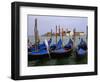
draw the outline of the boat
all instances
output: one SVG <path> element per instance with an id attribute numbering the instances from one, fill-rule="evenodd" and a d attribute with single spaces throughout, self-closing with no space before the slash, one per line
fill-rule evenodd
<path id="1" fill-rule="evenodd" d="M 73 50 L 73 42 L 70 38 L 69 41 L 63 48 L 62 45 L 62 40 L 60 38 L 57 44 L 55 49 L 53 51 L 52 49 L 50 53 L 51 57 L 52 58 L 56 58 L 69 57 L 71 54 Z"/>
<path id="2" fill-rule="evenodd" d="M 81 38 L 80 42 L 76 50 L 76 54 L 77 58 L 82 58 L 86 56 L 87 54 L 87 45 L 85 41 Z"/>
<path id="3" fill-rule="evenodd" d="M 52 40 L 47 41 L 46 39 L 43 43 L 44 44 L 39 44 L 38 46 L 38 50 L 36 51 L 35 47 L 30 48 L 31 50 L 32 51 L 28 53 L 29 59 L 29 60 L 33 60 L 46 58 L 50 58 L 49 49 L 48 48 L 51 42 L 50 41 Z"/>
<path id="4" fill-rule="evenodd" d="M 28 48 L 28 58 L 29 62 L 31 60 L 41 59 L 44 58 L 50 58 L 49 51 L 48 52 L 48 47 L 51 42 L 51 38 L 50 41 L 46 42 L 48 41 L 46 39 L 41 45 L 40 43 L 38 31 L 37 26 L 37 19 L 35 19 L 35 23 L 34 32 L 35 39 L 35 43 L 32 47 Z"/>
<path id="5" fill-rule="evenodd" d="M 59 36 L 60 38 L 58 42 L 57 41 L 57 34 L 56 37 L 56 44 L 51 45 L 50 48 L 50 52 L 51 58 L 59 58 L 66 57 L 70 56 L 73 50 L 73 43 L 72 39 L 69 39 L 68 43 L 65 45 L 63 45 L 63 27 L 62 30 L 62 35 L 61 37 L 60 27 L 59 25 Z M 57 32 L 57 26 L 56 28 L 56 34 Z"/>
<path id="6" fill-rule="evenodd" d="M 47 54 L 49 54 L 47 50 L 39 50 L 37 51 L 33 51 L 29 53 L 28 54 L 28 59 L 30 60 L 34 60 L 46 58 L 49 58 L 49 55 Z"/>

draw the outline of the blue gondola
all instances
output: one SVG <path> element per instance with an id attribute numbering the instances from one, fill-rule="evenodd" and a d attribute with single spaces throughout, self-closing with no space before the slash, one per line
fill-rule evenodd
<path id="1" fill-rule="evenodd" d="M 33 51 L 28 54 L 29 60 L 33 60 L 45 58 L 49 58 L 48 51 L 46 50 L 39 50 L 37 51 Z"/>
<path id="2" fill-rule="evenodd" d="M 76 56 L 80 58 L 81 58 L 85 56 L 86 56 L 87 52 L 87 44 L 86 43 L 82 38 L 76 50 Z"/>
<path id="3" fill-rule="evenodd" d="M 37 25 L 37 18 L 35 18 L 35 24 L 34 29 L 34 33 L 35 45 L 30 47 L 29 45 L 28 48 L 29 46 L 28 51 L 28 59 L 30 60 L 37 59 L 41 58 L 39 59 L 44 58 L 50 55 L 48 55 L 49 53 L 48 48 L 51 43 L 51 39 L 52 40 L 51 38 L 48 42 L 45 40 L 46 41 L 41 44 L 40 43 L 39 45 L 40 41 Z M 28 42 L 29 42 L 29 41 L 28 40 Z"/>
<path id="4" fill-rule="evenodd" d="M 44 41 L 43 43 L 38 45 L 37 48 L 38 46 L 38 50 L 35 49 L 35 47 L 32 47 L 27 50 L 31 49 L 30 50 L 29 52 L 28 50 L 28 54 L 29 60 L 37 59 L 48 58 L 49 58 L 49 57 L 48 53 L 49 55 L 46 45 Z M 48 45 L 52 44 L 51 43 L 51 39 L 48 41 Z"/>
<path id="5" fill-rule="evenodd" d="M 66 44 L 63 48 L 62 45 L 62 40 L 60 38 L 58 42 L 56 46 L 55 44 L 56 48 L 50 52 L 51 57 L 54 58 L 58 58 L 59 56 L 59 58 L 63 57 L 68 56 L 70 55 L 73 49 L 73 42 L 70 38 L 68 44 Z"/>

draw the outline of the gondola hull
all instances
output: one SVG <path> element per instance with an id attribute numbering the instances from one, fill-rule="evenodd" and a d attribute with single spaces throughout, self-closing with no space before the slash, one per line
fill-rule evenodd
<path id="1" fill-rule="evenodd" d="M 58 49 L 60 50 L 55 50 L 50 53 L 52 59 L 53 58 L 60 58 L 67 57 L 71 56 L 71 54 L 73 50 L 73 49 L 66 50 L 64 49 Z"/>
<path id="2" fill-rule="evenodd" d="M 84 52 L 79 52 L 79 50 L 76 50 L 76 57 L 79 58 L 83 58 L 87 56 L 87 50 L 84 50 Z"/>
<path id="3" fill-rule="evenodd" d="M 36 52 L 37 53 L 33 52 L 34 53 L 30 52 L 28 54 L 28 59 L 29 61 L 34 60 L 46 58 L 47 60 L 49 57 L 49 55 L 47 51 L 45 49 L 44 51 Z"/>
<path id="4" fill-rule="evenodd" d="M 28 60 L 30 61 L 40 59 L 45 59 L 43 58 L 48 59 L 49 59 L 49 58 L 48 54 L 41 55 L 35 54 L 37 55 L 33 55 L 29 53 L 28 56 Z"/>

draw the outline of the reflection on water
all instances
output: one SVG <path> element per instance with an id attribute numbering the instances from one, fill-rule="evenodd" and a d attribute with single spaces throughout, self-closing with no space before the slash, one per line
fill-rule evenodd
<path id="1" fill-rule="evenodd" d="M 37 60 L 29 61 L 28 64 L 29 67 L 34 66 L 46 66 L 59 65 L 72 65 L 83 64 L 87 64 L 87 55 L 83 58 L 81 58 L 79 59 L 75 57 L 75 56 L 73 52 L 70 57 L 68 57 L 57 59 L 45 59 Z"/>

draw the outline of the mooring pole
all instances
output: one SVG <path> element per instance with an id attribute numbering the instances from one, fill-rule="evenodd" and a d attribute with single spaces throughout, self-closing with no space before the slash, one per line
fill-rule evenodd
<path id="1" fill-rule="evenodd" d="M 62 48 L 63 46 L 63 27 L 62 29 Z"/>
<path id="2" fill-rule="evenodd" d="M 56 45 L 57 43 L 57 24 L 56 26 Z"/>

